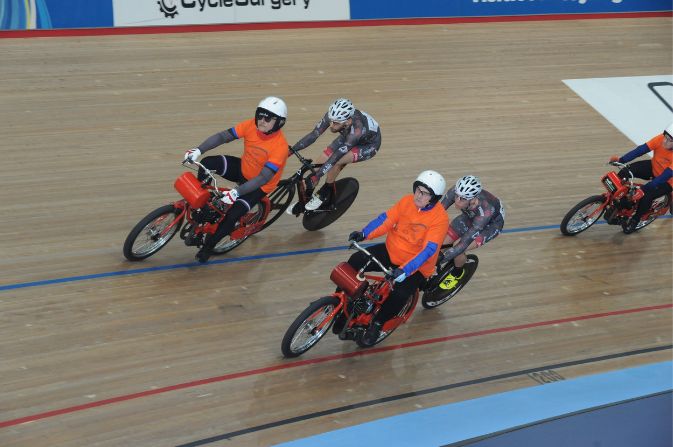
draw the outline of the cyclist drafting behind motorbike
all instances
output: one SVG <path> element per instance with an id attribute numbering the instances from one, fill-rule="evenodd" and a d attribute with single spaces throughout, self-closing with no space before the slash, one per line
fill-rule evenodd
<path id="1" fill-rule="evenodd" d="M 466 251 L 476 249 L 499 235 L 504 225 L 505 210 L 501 201 L 495 196 L 482 188 L 479 178 L 472 175 L 466 175 L 458 180 L 455 186 L 448 190 L 440 203 L 446 209 L 453 204 L 462 213 L 450 223 L 444 244 L 453 243 L 452 247 L 443 252 L 441 263 L 454 259 L 454 266 L 452 270 L 439 287 L 445 290 L 450 290 L 456 287 L 465 274 L 464 265 L 467 260 Z"/>
<path id="2" fill-rule="evenodd" d="M 615 155 L 610 158 L 610 162 L 626 163 L 651 151 L 653 152 L 652 160 L 643 160 L 630 164 L 629 168 L 635 177 L 645 180 L 651 180 L 634 193 L 633 199 L 639 201 L 635 214 L 623 226 L 623 233 L 629 234 L 634 232 L 641 218 L 650 208 L 654 199 L 661 196 L 669 194 L 673 191 L 673 124 L 671 124 L 662 133 L 652 138 L 647 142 L 637 147 L 620 157 Z M 627 167 L 618 173 L 621 178 L 628 177 Z"/>
<path id="3" fill-rule="evenodd" d="M 313 211 L 321 207 L 328 207 L 335 196 L 335 180 L 345 165 L 367 160 L 375 156 L 381 145 L 381 131 L 378 123 L 368 114 L 355 108 L 350 100 L 343 98 L 339 98 L 330 105 L 328 110 L 311 132 L 294 144 L 293 149 L 299 151 L 311 145 L 329 128 L 332 133 L 339 133 L 338 137 L 326 148 L 318 162 L 323 164 L 319 171 L 308 179 L 306 186 L 307 194 L 311 193 L 317 185 L 322 176 L 326 176 L 325 183 L 315 195 L 304 205 L 306 210 Z M 298 202 L 288 209 L 291 214 L 299 214 L 302 210 L 296 208 L 301 206 Z"/>
<path id="4" fill-rule="evenodd" d="M 197 254 L 196 259 L 204 264 L 212 254 L 213 248 L 220 240 L 231 233 L 239 219 L 261 200 L 266 194 L 274 190 L 281 176 L 288 157 L 288 143 L 281 129 L 286 122 L 287 114 L 287 106 L 282 99 L 275 97 L 266 97 L 258 105 L 254 118 L 243 121 L 228 129 L 211 136 L 198 146 L 186 152 L 184 157 L 185 161 L 195 161 L 203 153 L 223 144 L 242 138 L 244 142 L 242 158 L 226 155 L 206 156 L 201 162 L 206 168 L 231 181 L 236 182 L 239 186 L 224 193 L 221 200 L 226 205 L 232 205 L 215 233 L 207 237 L 203 246 Z M 207 176 L 200 170 L 198 179 L 203 181 Z"/>
<path id="5" fill-rule="evenodd" d="M 448 215 L 438 203 L 445 189 L 445 179 L 436 171 L 423 171 L 413 184 L 413 193 L 403 197 L 391 208 L 370 222 L 363 230 L 351 233 L 349 240 L 361 241 L 367 239 L 373 239 L 387 233 L 386 242 L 372 246 L 368 250 L 387 267 L 394 267 L 393 276 L 395 284 L 389 296 L 364 336 L 363 341 L 368 344 L 374 344 L 378 338 L 384 323 L 395 316 L 425 279 L 433 274 L 440 247 L 448 227 Z M 360 251 L 351 256 L 348 262 L 355 270 L 361 269 L 367 262 L 367 256 Z M 371 269 L 379 267 L 370 264 Z"/>

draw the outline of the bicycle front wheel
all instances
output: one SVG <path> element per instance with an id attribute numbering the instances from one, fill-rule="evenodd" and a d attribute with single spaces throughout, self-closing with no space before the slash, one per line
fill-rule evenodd
<path id="1" fill-rule="evenodd" d="M 282 340 L 281 349 L 284 356 L 289 358 L 298 356 L 304 353 L 313 347 L 327 332 L 333 321 L 324 322 L 340 303 L 340 299 L 334 296 L 325 296 L 311 303 L 294 321 L 287 330 Z"/>
<path id="2" fill-rule="evenodd" d="M 262 229 L 266 228 L 276 221 L 286 210 L 290 205 L 295 193 L 295 185 L 287 179 L 279 182 L 276 188 L 268 196 L 271 206 L 268 217 Z"/>
<path id="3" fill-rule="evenodd" d="M 422 306 L 427 309 L 433 309 L 448 301 L 459 293 L 467 284 L 476 271 L 479 262 L 477 255 L 469 254 L 466 262 L 464 266 L 465 272 L 463 277 L 454 288 L 447 290 L 441 288 L 440 285 L 447 276 L 453 267 L 453 262 L 448 262 L 438 271 L 437 275 L 429 280 L 431 282 L 430 286 L 423 294 L 421 301 Z"/>

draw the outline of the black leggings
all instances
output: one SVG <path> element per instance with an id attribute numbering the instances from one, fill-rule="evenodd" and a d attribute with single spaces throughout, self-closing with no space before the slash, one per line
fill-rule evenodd
<path id="1" fill-rule="evenodd" d="M 238 197 L 227 213 L 224 220 L 220 224 L 214 234 L 207 237 L 205 241 L 204 248 L 211 250 L 221 239 L 228 235 L 234 230 L 236 223 L 267 194 L 259 188 L 247 194 Z M 204 158 L 201 162 L 206 168 L 215 172 L 222 177 L 228 180 L 241 184 L 247 181 L 241 171 L 241 161 L 238 157 L 218 155 Z M 201 168 L 198 175 L 199 180 L 204 180 L 206 175 Z"/>
<path id="2" fill-rule="evenodd" d="M 671 193 L 673 189 L 669 183 L 665 183 L 655 188 L 648 188 L 643 196 L 640 200 L 636 211 L 633 217 L 636 220 L 640 220 L 641 218 L 650 208 L 654 199 Z M 645 180 L 649 180 L 653 179 L 652 164 L 651 160 L 642 160 L 628 165 L 631 171 L 635 177 Z M 619 172 L 620 178 L 628 177 L 628 173 L 627 169 L 623 169 Z"/>
<path id="3" fill-rule="evenodd" d="M 394 286 L 389 296 L 382 306 L 380 312 L 376 315 L 375 320 L 381 323 L 384 323 L 395 316 L 403 308 L 407 301 L 412 295 L 418 289 L 425 279 L 421 273 L 417 271 L 412 275 L 400 283 L 394 283 Z M 367 250 L 377 258 L 384 266 L 388 267 L 397 268 L 390 260 L 385 244 L 381 243 L 370 247 Z M 366 264 L 368 257 L 363 253 L 358 251 L 349 258 L 348 262 L 354 269 L 359 270 Z M 380 267 L 373 262 L 368 265 L 367 271 L 381 271 Z"/>

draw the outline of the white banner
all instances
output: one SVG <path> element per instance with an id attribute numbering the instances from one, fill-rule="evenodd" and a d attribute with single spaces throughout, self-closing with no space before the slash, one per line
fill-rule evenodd
<path id="1" fill-rule="evenodd" d="M 669 75 L 651 76 L 597 78 L 564 80 L 563 82 L 601 114 L 614 126 L 628 137 L 634 144 L 639 145 L 647 141 L 656 134 L 661 132 L 673 122 L 673 76 Z"/>
<path id="2" fill-rule="evenodd" d="M 248 23 L 302 21 L 350 20 L 349 0 L 113 0 L 114 26 L 152 26 L 175 25 Z"/>

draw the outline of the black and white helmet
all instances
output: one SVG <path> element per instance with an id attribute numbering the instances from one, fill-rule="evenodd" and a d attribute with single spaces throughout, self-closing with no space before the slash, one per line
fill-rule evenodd
<path id="1" fill-rule="evenodd" d="M 459 196 L 464 199 L 471 199 L 477 196 L 481 192 L 482 188 L 481 182 L 478 177 L 471 175 L 466 175 L 461 178 L 456 182 L 455 189 L 455 193 Z"/>
<path id="2" fill-rule="evenodd" d="M 281 98 L 270 96 L 261 100 L 256 110 L 255 119 L 256 125 L 262 116 L 263 117 L 271 118 L 276 117 L 276 122 L 272 129 L 268 132 L 269 134 L 277 131 L 285 125 L 288 113 L 286 104 Z"/>
<path id="3" fill-rule="evenodd" d="M 328 110 L 328 120 L 341 123 L 349 119 L 353 116 L 355 112 L 355 108 L 350 100 L 345 98 L 338 98 L 331 104 Z"/>

